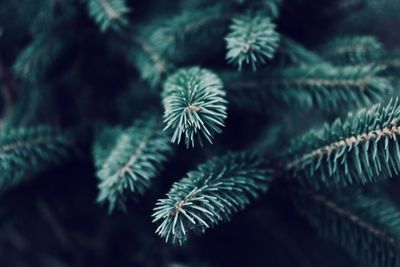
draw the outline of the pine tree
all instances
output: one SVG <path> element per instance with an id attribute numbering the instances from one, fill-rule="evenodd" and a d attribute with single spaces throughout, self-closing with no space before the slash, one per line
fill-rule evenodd
<path id="1" fill-rule="evenodd" d="M 134 1 L 120 0 L 2 0 L 0 7 L 0 266 L 60 267 L 65 266 L 305 266 L 359 266 L 400 267 L 400 200 L 398 193 L 400 170 L 400 103 L 398 90 L 400 74 L 400 37 L 395 26 L 400 8 L 398 1 L 339 0 L 331 1 L 303 0 L 225 0 Z"/>

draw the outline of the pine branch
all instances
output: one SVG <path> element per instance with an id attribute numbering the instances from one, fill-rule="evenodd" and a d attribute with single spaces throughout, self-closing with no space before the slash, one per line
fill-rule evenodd
<path id="1" fill-rule="evenodd" d="M 280 14 L 280 10 L 283 0 L 263 0 L 259 1 L 247 0 L 228 0 L 223 2 L 225 6 L 229 6 L 233 10 L 242 9 L 244 8 L 261 13 L 266 16 L 274 19 L 278 18 Z M 194 11 L 203 10 L 207 8 L 212 5 L 216 5 L 214 0 L 187 0 L 180 3 L 180 7 L 184 10 L 190 11 Z"/>
<path id="2" fill-rule="evenodd" d="M 30 6 L 22 8 L 23 10 L 30 9 L 29 13 L 30 25 L 30 31 L 35 35 L 39 34 L 43 34 L 44 31 L 48 32 L 52 30 L 57 26 L 69 21 L 73 20 L 77 12 L 77 7 L 78 5 L 75 0 L 38 0 L 34 3 L 30 3 Z"/>
<path id="3" fill-rule="evenodd" d="M 188 61 L 194 57 L 200 56 L 204 59 L 204 54 L 197 52 L 207 50 L 210 56 L 215 53 L 211 53 L 224 45 L 222 39 L 228 26 L 228 22 L 231 17 L 230 12 L 222 5 L 213 5 L 210 7 L 195 11 L 184 11 L 177 15 L 168 18 L 168 20 L 156 20 L 149 25 L 138 27 L 134 37 L 129 41 L 134 45 L 129 48 L 128 54 L 132 63 L 140 73 L 142 79 L 149 81 L 152 86 L 158 85 L 169 72 L 174 69 L 174 65 L 179 62 Z M 208 42 L 209 39 L 214 39 L 212 43 Z M 221 40 L 221 45 L 218 44 L 218 40 Z"/>
<path id="4" fill-rule="evenodd" d="M 197 10 L 184 10 L 180 13 L 172 17 L 163 23 L 155 23 L 152 35 L 152 41 L 158 45 L 165 54 L 168 59 L 174 62 L 180 62 L 192 60 L 197 56 L 205 57 L 201 52 L 206 50 L 211 57 L 223 44 L 222 39 L 229 25 L 229 21 L 232 17 L 232 11 L 224 5 L 220 4 L 215 5 Z M 210 38 L 214 42 L 209 42 Z"/>
<path id="5" fill-rule="evenodd" d="M 339 0 L 335 1 L 332 1 L 328 7 L 330 8 L 325 9 L 325 13 L 329 16 L 342 16 L 348 14 L 353 14 L 358 11 L 365 9 L 368 4 L 369 0 Z"/>
<path id="6" fill-rule="evenodd" d="M 216 225 L 220 222 L 230 220 L 233 214 L 249 205 L 250 201 L 258 197 L 260 193 L 267 191 L 271 180 L 270 171 L 263 166 L 263 160 L 260 156 L 249 153 L 230 153 L 222 157 L 216 157 L 198 166 L 196 170 L 187 173 L 186 177 L 174 183 L 166 198 L 158 200 L 153 215 L 154 219 L 153 222 L 160 222 L 156 232 L 161 237 L 166 238 L 166 241 L 178 242 L 181 244 L 187 239 L 190 232 L 193 231 L 205 232 L 206 229 Z"/>
<path id="7" fill-rule="evenodd" d="M 275 56 L 282 65 L 312 65 L 326 63 L 324 59 L 323 59 L 318 55 L 314 52 L 306 48 L 299 43 L 285 36 L 280 36 L 280 44 Z"/>
<path id="8" fill-rule="evenodd" d="M 130 39 L 130 43 L 132 44 L 128 50 L 129 59 L 139 72 L 142 79 L 148 81 L 153 87 L 159 84 L 167 74 L 171 70 L 175 67 L 166 59 L 164 53 L 161 48 L 157 46 L 157 43 L 152 40 L 148 37 L 146 38 L 145 36 L 150 34 L 151 30 L 145 28 Z"/>
<path id="9" fill-rule="evenodd" d="M 0 192 L 20 184 L 27 178 L 35 175 L 53 165 L 58 164 L 65 160 L 70 154 L 74 141 L 71 133 L 61 129 L 48 126 L 40 126 L 42 127 L 21 128 L 11 129 L 0 133 L 0 154 L 1 162 L 0 167 L 2 175 L 0 181 Z"/>
<path id="10" fill-rule="evenodd" d="M 0 58 L 0 72 L 1 90 L 4 102 L 4 108 L 3 117 L 7 116 L 11 110 L 16 100 L 16 95 L 17 91 L 15 87 L 15 80 L 10 71 Z"/>
<path id="11" fill-rule="evenodd" d="M 272 105 L 288 107 L 292 109 L 316 108 L 327 111 L 333 112 L 350 107 L 360 107 L 378 102 L 385 98 L 392 89 L 389 79 L 376 76 L 381 69 L 372 65 L 360 66 L 335 67 L 325 64 L 321 64 L 316 66 L 303 66 L 278 69 L 274 71 L 262 72 L 254 74 L 248 73 L 241 75 L 234 75 L 227 73 L 221 77 L 233 102 L 240 107 L 264 109 Z"/>
<path id="12" fill-rule="evenodd" d="M 110 28 L 117 30 L 122 26 L 128 24 L 128 20 L 126 15 L 130 10 L 124 0 L 87 0 L 87 6 L 89 14 L 98 25 L 102 31 L 106 31 Z"/>
<path id="13" fill-rule="evenodd" d="M 202 145 L 205 138 L 210 144 L 215 133 L 221 133 L 224 125 L 224 121 L 227 116 L 226 109 L 227 102 L 225 99 L 225 93 L 222 89 L 223 85 L 220 79 L 215 74 L 208 70 L 197 67 L 192 67 L 179 70 L 167 79 L 162 95 L 164 108 L 164 122 L 166 123 L 165 130 L 172 129 L 173 133 L 171 141 L 178 144 L 184 136 L 186 146 L 189 147 L 190 143 L 194 148 L 195 139 Z"/>
<path id="14" fill-rule="evenodd" d="M 263 0 L 258 2 L 256 1 L 254 1 L 255 7 L 254 5 L 255 10 L 257 10 L 261 13 L 273 19 L 279 18 L 281 6 L 283 2 L 283 0 Z"/>
<path id="15" fill-rule="evenodd" d="M 400 132 L 399 122 L 400 118 L 400 107 L 397 99 L 392 99 L 386 107 L 379 104 L 367 109 L 363 109 L 354 114 L 350 113 L 343 123 L 339 118 L 331 125 L 315 131 L 311 131 L 293 142 L 287 156 L 285 167 L 292 177 L 299 180 L 304 185 L 319 189 L 321 186 L 340 187 L 355 184 L 365 184 L 386 179 L 400 173 L 400 149 L 398 136 Z"/>
<path id="16" fill-rule="evenodd" d="M 60 54 L 64 46 L 65 46 L 54 32 L 46 32 L 36 36 L 34 40 L 20 53 L 15 61 L 13 68 L 14 72 L 20 77 L 29 81 L 36 81 L 40 79 L 46 72 L 49 68 L 49 66 L 53 63 L 55 58 Z"/>
<path id="17" fill-rule="evenodd" d="M 163 164 L 172 151 L 167 133 L 161 131 L 159 117 L 146 115 L 136 120 L 130 128 L 123 130 L 116 128 L 106 128 L 97 136 L 93 150 L 93 153 L 97 170 L 97 175 L 100 181 L 98 186 L 100 190 L 97 201 L 100 203 L 108 203 L 110 212 L 117 206 L 125 210 L 125 202 L 128 195 L 136 196 L 142 194 L 151 186 L 152 180 L 159 172 Z"/>
<path id="18" fill-rule="evenodd" d="M 359 191 L 355 191 L 342 194 L 331 195 L 327 194 L 310 192 L 303 192 L 299 194 L 296 202 L 298 210 L 305 215 L 313 226 L 316 227 L 320 235 L 339 244 L 357 260 L 362 262 L 364 266 L 375 266 L 380 267 L 389 266 L 398 266 L 400 263 L 400 213 L 395 205 L 381 196 L 370 194 L 366 194 Z"/>
<path id="19" fill-rule="evenodd" d="M 375 38 L 371 36 L 345 36 L 341 37 L 334 39 L 326 44 L 321 48 L 321 53 L 326 59 L 335 64 L 341 65 L 358 64 L 370 63 L 370 62 L 378 59 L 382 55 L 383 49 L 383 45 Z"/>
<path id="20" fill-rule="evenodd" d="M 378 59 L 373 62 L 375 64 L 382 67 L 384 69 L 384 73 L 397 76 L 400 72 L 400 50 L 398 49 L 388 52 L 383 55 Z"/>
<path id="21" fill-rule="evenodd" d="M 92 156 L 94 159 L 94 163 L 96 170 L 101 169 L 108 158 L 112 149 L 116 146 L 116 142 L 118 141 L 118 137 L 121 136 L 124 131 L 123 127 L 114 126 L 116 127 L 112 127 L 105 125 L 101 124 L 96 126 L 96 132 L 94 140 L 94 143 L 92 147 Z"/>
<path id="22" fill-rule="evenodd" d="M 241 70 L 243 64 L 250 64 L 255 71 L 257 66 L 258 65 L 267 63 L 265 62 L 273 57 L 278 46 L 279 39 L 279 35 L 275 30 L 275 25 L 269 18 L 259 14 L 254 15 L 249 13 L 247 14 L 238 16 L 233 18 L 230 27 L 230 32 L 225 39 L 227 43 L 227 51 L 226 58 L 228 62 L 238 66 L 239 70 Z"/>
<path id="23" fill-rule="evenodd" d="M 53 96 L 54 91 L 42 84 L 32 83 L 27 84 L 21 83 L 18 89 L 18 97 L 11 110 L 5 118 L 3 127 L 6 129 L 10 129 L 18 127 L 30 127 L 42 124 L 54 124 L 59 119 L 57 110 L 54 105 Z"/>

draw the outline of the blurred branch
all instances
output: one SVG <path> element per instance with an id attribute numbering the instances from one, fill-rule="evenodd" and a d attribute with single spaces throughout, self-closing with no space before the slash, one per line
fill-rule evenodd
<path id="1" fill-rule="evenodd" d="M 15 82 L 13 77 L 10 71 L 6 65 L 4 64 L 2 59 L 0 57 L 0 81 L 2 85 L 0 88 L 1 88 L 1 92 L 3 96 L 4 102 L 4 108 L 3 117 L 5 117 L 9 112 L 14 104 L 16 100 L 16 93 Z"/>

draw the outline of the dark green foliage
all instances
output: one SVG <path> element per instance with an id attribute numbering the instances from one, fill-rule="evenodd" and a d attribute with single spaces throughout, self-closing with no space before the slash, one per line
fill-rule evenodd
<path id="1" fill-rule="evenodd" d="M 42 33 L 45 31 L 50 31 L 56 27 L 72 19 L 76 14 L 76 8 L 79 3 L 74 0 L 53 1 L 51 0 L 37 0 L 31 8 L 29 18 L 33 20 L 30 26 L 32 32 L 38 34 Z"/>
<path id="2" fill-rule="evenodd" d="M 225 93 L 222 89 L 223 86 L 221 81 L 215 74 L 208 70 L 196 67 L 184 69 L 179 70 L 174 74 L 168 78 L 164 85 L 163 98 L 165 129 L 172 129 L 173 133 L 171 141 L 179 144 L 183 137 L 187 147 L 192 146 L 197 142 L 202 146 L 205 139 L 212 144 L 213 135 L 221 132 L 224 125 L 224 121 L 227 115 L 226 110 L 227 101 L 225 99 Z"/>
<path id="3" fill-rule="evenodd" d="M 371 36 L 343 36 L 335 39 L 324 45 L 321 50 L 321 54 L 329 61 L 335 64 L 343 65 L 368 63 L 372 61 L 376 60 L 382 55 L 383 49 L 383 45 L 375 38 Z"/>
<path id="4" fill-rule="evenodd" d="M 174 68 L 173 64 L 167 61 L 163 52 L 163 48 L 156 45 L 157 43 L 153 41 L 151 33 L 153 32 L 154 28 L 152 27 L 145 27 L 137 32 L 134 36 L 129 38 L 128 46 L 127 52 L 129 59 L 139 72 L 142 79 L 148 81 L 153 87 L 159 84 L 169 71 Z M 130 35 L 134 33 L 130 33 Z"/>
<path id="5" fill-rule="evenodd" d="M 263 165 L 263 158 L 258 155 L 247 152 L 245 153 L 229 153 L 223 157 L 213 158 L 206 162 L 198 166 L 196 170 L 187 173 L 186 177 L 173 184 L 171 189 L 167 194 L 167 198 L 158 200 L 153 214 L 154 222 L 160 222 L 156 232 L 167 241 L 178 242 L 181 244 L 188 238 L 189 233 L 193 231 L 204 233 L 206 229 L 214 226 L 220 222 L 230 220 L 233 214 L 246 207 L 250 202 L 268 189 L 271 178 L 271 171 Z"/>
<path id="6" fill-rule="evenodd" d="M 232 11 L 223 5 L 214 4 L 197 10 L 184 10 L 179 14 L 161 23 L 156 21 L 152 28 L 151 37 L 152 42 L 157 45 L 167 58 L 175 62 L 186 62 L 191 59 L 194 59 L 205 56 L 200 51 L 207 49 L 209 53 L 216 53 L 221 48 L 224 35 L 228 27 L 229 20 L 232 15 Z M 210 38 L 214 39 L 212 48 L 204 41 Z"/>
<path id="7" fill-rule="evenodd" d="M 281 64 L 288 65 L 308 65 L 319 64 L 324 63 L 324 59 L 322 59 L 319 55 L 314 52 L 307 49 L 303 46 L 297 42 L 285 36 L 280 36 L 280 44 L 277 53 L 277 57 Z"/>
<path id="8" fill-rule="evenodd" d="M 400 163 L 399 132 L 400 104 L 397 100 L 400 70 L 399 33 L 396 29 L 400 7 L 396 0 L 341 0 L 327 1 L 305 0 L 180 0 L 176 1 L 80 0 L 0 0 L 0 244 L 0 265 L 28 267 L 189 266 L 272 266 L 277 267 L 400 266 L 398 195 Z M 308 218 L 328 240 L 319 239 L 302 215 Z M 231 219 L 244 208 L 231 224 L 208 230 Z M 207 230 L 207 236 L 190 238 Z M 344 249 L 329 243 L 335 239 Z M 117 207 L 125 211 L 112 213 Z M 33 176 L 41 176 L 28 183 Z"/>
<path id="9" fill-rule="evenodd" d="M 0 167 L 1 171 L 0 182 L 0 191 L 3 192 L 5 190 L 18 185 L 28 178 L 54 165 L 59 164 L 66 160 L 71 154 L 74 143 L 74 139 L 70 132 L 51 126 L 37 126 L 26 128 L 16 128 L 3 131 L 0 135 Z"/>
<path id="10" fill-rule="evenodd" d="M 228 26 L 232 11 L 228 8 L 222 5 L 212 5 L 198 10 L 184 10 L 180 13 L 166 20 L 155 20 L 144 26 L 139 27 L 130 40 L 128 54 L 132 62 L 138 70 L 142 79 L 149 81 L 152 86 L 158 85 L 161 80 L 174 68 L 175 63 L 183 62 L 197 57 L 204 58 L 203 54 L 198 52 L 207 49 L 209 56 L 222 49 L 223 45 L 223 38 Z M 209 38 L 215 39 L 211 48 L 203 41 Z"/>
<path id="11" fill-rule="evenodd" d="M 373 62 L 376 64 L 383 67 L 383 70 L 387 73 L 391 75 L 398 75 L 400 72 L 400 50 L 395 50 L 386 53 L 376 60 Z"/>
<path id="12" fill-rule="evenodd" d="M 16 74 L 20 77 L 27 80 L 32 81 L 36 81 L 41 78 L 45 74 L 49 67 L 61 52 L 63 48 L 63 43 L 55 33 L 56 32 L 45 32 L 47 33 L 40 34 L 35 37 L 31 43 L 27 45 L 25 49 L 20 53 L 14 64 L 13 68 Z"/>
<path id="13" fill-rule="evenodd" d="M 220 75 L 224 81 L 226 89 L 232 100 L 240 106 L 250 106 L 263 108 L 268 107 L 267 103 L 293 108 L 316 108 L 333 112 L 348 107 L 360 107 L 365 105 L 369 105 L 381 100 L 390 93 L 392 88 L 388 79 L 377 76 L 380 68 L 372 65 L 358 66 L 334 67 L 327 64 L 320 64 L 316 66 L 304 66 L 284 68 L 273 71 L 268 71 L 257 73 L 252 75 L 248 73 L 244 75 Z"/>
<path id="14" fill-rule="evenodd" d="M 265 64 L 267 60 L 272 58 L 278 46 L 279 39 L 279 35 L 275 30 L 275 25 L 269 18 L 259 14 L 254 15 L 254 14 L 249 13 L 247 14 L 238 16 L 233 18 L 230 28 L 230 32 L 225 39 L 227 43 L 227 53 L 226 57 L 227 61 L 238 66 L 239 70 L 241 70 L 243 64 L 250 64 L 253 70 L 256 70 L 256 65 Z"/>
<path id="15" fill-rule="evenodd" d="M 257 10 L 265 15 L 274 19 L 279 17 L 280 13 L 280 10 L 283 0 L 263 0 L 261 1 L 250 1 L 248 2 L 253 2 L 255 5 L 256 10 Z"/>
<path id="16" fill-rule="evenodd" d="M 322 186 L 337 187 L 355 184 L 365 184 L 385 179 L 398 174 L 400 170 L 400 145 L 398 139 L 400 129 L 398 125 L 400 118 L 400 107 L 397 99 L 392 99 L 388 105 L 384 106 L 378 104 L 368 109 L 363 109 L 355 113 L 350 113 L 343 123 L 339 118 L 330 126 L 325 125 L 322 129 L 311 131 L 300 138 L 294 141 L 288 153 L 286 162 L 284 166 L 285 170 L 291 173 L 294 179 L 298 179 L 304 184 L 318 189 Z"/>
<path id="17" fill-rule="evenodd" d="M 96 128 L 95 138 L 94 143 L 92 147 L 92 156 L 94 160 L 94 164 L 96 169 L 101 169 L 109 156 L 111 150 L 115 147 L 119 137 L 125 130 L 121 127 L 116 127 L 118 126 L 113 127 L 102 124 L 99 124 Z"/>
<path id="18" fill-rule="evenodd" d="M 54 124 L 57 120 L 57 114 L 53 99 L 52 91 L 46 86 L 42 84 L 26 84 L 19 87 L 20 94 L 15 104 L 14 102 L 12 108 L 7 115 L 2 125 L 4 129 L 12 129 L 18 127 L 33 127 L 38 124 Z"/>
<path id="19" fill-rule="evenodd" d="M 125 203 L 127 196 L 137 196 L 142 194 L 150 187 L 151 183 L 172 151 L 168 136 L 165 132 L 161 131 L 161 120 L 156 116 L 151 116 L 147 115 L 137 119 L 131 127 L 123 130 L 119 128 L 106 128 L 99 133 L 95 141 L 93 152 L 98 177 L 100 181 L 98 186 L 100 191 L 97 200 L 100 203 L 108 203 L 110 212 L 117 206 L 125 210 Z"/>
<path id="20" fill-rule="evenodd" d="M 400 211 L 393 202 L 378 194 L 362 192 L 358 190 L 341 194 L 329 194 L 309 192 L 300 192 L 296 200 L 297 208 L 307 217 L 310 222 L 318 231 L 320 235 L 339 244 L 355 258 L 365 266 L 388 267 L 395 266 L 399 266 L 400 262 Z"/>
<path id="21" fill-rule="evenodd" d="M 126 25 L 128 22 L 126 15 L 130 10 L 124 0 L 84 0 L 87 1 L 87 7 L 90 15 L 93 19 L 100 27 L 101 31 L 105 31 L 109 28 L 119 29 L 122 25 Z"/>

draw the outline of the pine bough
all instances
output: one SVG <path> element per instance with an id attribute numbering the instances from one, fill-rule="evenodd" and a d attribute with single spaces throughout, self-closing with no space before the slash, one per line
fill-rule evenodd
<path id="1" fill-rule="evenodd" d="M 25 127 L 10 129 L 0 133 L 0 167 L 1 171 L 0 184 L 0 192 L 18 185 L 25 180 L 47 169 L 52 166 L 64 162 L 72 153 L 72 149 L 74 145 L 75 141 L 72 133 L 68 131 L 55 127 L 49 126 L 37 126 L 33 127 Z"/>
<path id="2" fill-rule="evenodd" d="M 389 79 L 378 75 L 382 68 L 372 65 L 336 67 L 323 63 L 315 66 L 311 66 L 303 65 L 295 67 L 288 67 L 266 72 L 261 72 L 254 74 L 248 73 L 240 75 L 228 73 L 220 75 L 224 82 L 228 94 L 234 103 L 240 107 L 269 107 L 272 105 L 288 107 L 292 109 L 315 108 L 332 112 L 340 110 L 347 107 L 360 107 L 373 104 L 384 99 L 392 90 L 392 86 Z"/>
<path id="3" fill-rule="evenodd" d="M 106 31 L 107 29 L 112 28 L 118 30 L 122 25 L 126 25 L 128 22 L 126 15 L 130 10 L 127 6 L 124 0 L 87 0 L 87 6 L 89 14 L 98 25 L 102 31 Z"/>
<path id="4" fill-rule="evenodd" d="M 378 104 L 369 109 L 363 109 L 355 113 L 350 113 L 343 123 L 339 118 L 330 126 L 326 125 L 321 129 L 311 131 L 300 138 L 294 141 L 287 156 L 284 168 L 292 177 L 300 180 L 303 185 L 318 189 L 323 186 L 332 187 L 341 187 L 353 184 L 366 184 L 379 180 L 383 180 L 398 174 L 400 170 L 400 146 L 399 142 L 400 126 L 400 105 L 398 99 L 393 99 L 385 106 Z"/>
<path id="5" fill-rule="evenodd" d="M 193 67 L 179 70 L 174 74 L 168 78 L 164 85 L 162 97 L 163 98 L 165 130 L 172 129 L 173 133 L 171 141 L 179 144 L 183 136 L 187 147 L 195 145 L 195 140 L 203 146 L 203 139 L 211 143 L 215 133 L 220 133 L 224 125 L 224 121 L 227 116 L 227 102 L 225 99 L 225 91 L 223 91 L 223 85 L 218 76 L 208 70 L 197 67 Z"/>
<path id="6" fill-rule="evenodd" d="M 321 48 L 321 55 L 329 61 L 335 64 L 341 65 L 345 65 L 354 64 L 352 65 L 370 63 L 376 60 L 382 56 L 383 49 L 383 45 L 375 38 L 371 36 L 344 36 L 342 37 L 338 37 L 326 44 Z"/>
<path id="7" fill-rule="evenodd" d="M 241 70 L 243 64 L 250 64 L 255 71 L 258 64 L 265 64 L 265 62 L 273 57 L 279 43 L 279 35 L 275 30 L 275 25 L 269 18 L 260 14 L 254 15 L 250 14 L 241 15 L 233 18 L 230 28 L 230 33 L 226 36 L 227 48 L 228 51 L 226 57 L 227 61 L 238 66 L 239 70 Z"/>
<path id="8" fill-rule="evenodd" d="M 136 120 L 131 127 L 127 129 L 115 128 L 106 128 L 97 136 L 93 151 L 97 170 L 99 194 L 97 200 L 100 203 L 108 203 L 110 213 L 116 206 L 124 210 L 127 196 L 137 197 L 145 192 L 149 187 L 172 151 L 168 135 L 161 130 L 161 120 L 156 116 L 145 115 Z"/>
<path id="9" fill-rule="evenodd" d="M 263 157 L 247 152 L 245 153 L 230 153 L 222 157 L 212 159 L 198 166 L 196 170 L 188 172 L 186 177 L 179 181 L 174 183 L 166 198 L 158 200 L 153 214 L 154 222 L 160 222 L 156 232 L 168 242 L 170 239 L 174 243 L 179 242 L 181 245 L 188 237 L 189 233 L 193 231 L 202 232 L 222 221 L 227 221 L 237 212 L 245 207 L 254 199 L 269 188 L 269 184 L 272 179 L 271 171 L 263 165 Z"/>
<path id="10" fill-rule="evenodd" d="M 296 205 L 299 211 L 304 214 L 311 224 L 316 228 L 320 235 L 339 244 L 358 261 L 363 263 L 363 266 L 390 267 L 400 265 L 400 212 L 393 202 L 387 199 L 381 194 L 370 192 L 366 193 L 359 190 L 352 190 L 352 192 L 343 192 L 340 194 L 335 194 L 308 192 L 300 192 L 296 198 Z"/>

